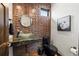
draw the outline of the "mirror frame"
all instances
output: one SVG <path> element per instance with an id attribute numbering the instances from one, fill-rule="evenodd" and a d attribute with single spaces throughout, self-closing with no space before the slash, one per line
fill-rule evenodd
<path id="1" fill-rule="evenodd" d="M 20 24 L 24 27 L 30 27 L 32 24 L 32 18 L 28 16 L 25 14 L 21 16 L 20 19 Z M 23 25 L 21 19 L 22 21 L 22 16 L 25 16 L 29 18 L 30 25 L 29 26 L 25 25 Z"/>

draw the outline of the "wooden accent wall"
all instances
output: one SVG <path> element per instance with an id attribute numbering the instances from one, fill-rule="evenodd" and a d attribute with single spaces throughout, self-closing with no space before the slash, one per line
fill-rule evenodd
<path id="1" fill-rule="evenodd" d="M 7 44 L 8 40 L 8 24 L 7 26 L 8 22 L 7 23 L 8 19 L 8 11 L 7 13 L 8 9 L 1 3 L 0 4 L 0 56 L 8 56 L 9 54 L 8 50 L 9 52 L 8 47 L 8 42 Z"/>
<path id="2" fill-rule="evenodd" d="M 50 12 L 51 8 L 51 4 L 45 3 L 46 4 L 42 3 L 44 4 L 40 3 L 35 4 L 37 3 L 32 4 L 34 3 L 14 3 L 13 6 L 13 18 L 14 28 L 15 30 L 14 31 L 16 35 L 18 29 L 23 31 L 24 32 L 32 32 L 36 35 L 40 37 L 46 36 L 46 35 L 50 36 L 50 25 L 51 21 L 50 23 L 51 20 L 50 15 L 46 17 L 44 16 L 40 16 L 40 10 L 41 8 L 48 9 L 49 10 L 49 14 L 52 14 Z M 31 17 L 32 19 L 32 26 L 27 28 L 28 27 L 23 27 L 20 23 L 20 16 L 23 14 L 25 14 Z M 32 10 L 35 9 L 35 11 L 33 14 Z M 17 7 L 18 6 L 20 7 Z"/>

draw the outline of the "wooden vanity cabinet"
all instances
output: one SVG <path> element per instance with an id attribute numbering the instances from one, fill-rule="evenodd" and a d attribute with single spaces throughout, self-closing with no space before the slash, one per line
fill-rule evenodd
<path id="1" fill-rule="evenodd" d="M 16 56 L 25 56 L 26 51 L 25 46 L 26 45 L 23 45 L 19 46 L 13 47 L 13 55 Z"/>
<path id="2" fill-rule="evenodd" d="M 37 51 L 39 46 L 41 46 L 41 41 L 35 40 L 34 41 L 30 41 L 20 42 L 13 43 L 13 55 L 16 56 L 34 56 L 38 55 L 38 52 Z"/>
<path id="3" fill-rule="evenodd" d="M 26 44 L 21 44 L 24 42 L 17 42 L 12 44 L 13 48 L 13 56 L 24 56 L 26 52 L 26 47 L 25 49 Z"/>

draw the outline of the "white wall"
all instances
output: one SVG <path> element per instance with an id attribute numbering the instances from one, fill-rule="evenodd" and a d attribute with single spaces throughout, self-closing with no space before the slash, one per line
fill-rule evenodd
<path id="1" fill-rule="evenodd" d="M 9 19 L 13 19 L 13 13 L 11 12 L 13 12 L 12 8 L 12 6 L 13 8 L 12 3 L 7 4 L 9 5 Z M 13 56 L 13 47 L 9 47 L 9 56 Z M 9 41 L 14 41 L 10 39 Z M 10 36 L 10 35 L 9 34 L 9 36 Z"/>
<path id="2" fill-rule="evenodd" d="M 70 47 L 73 47 L 74 46 L 78 48 L 78 39 L 79 25 L 79 4 L 73 3 L 68 3 L 70 4 L 66 3 L 59 3 L 55 4 L 52 4 L 51 11 L 52 16 L 51 14 L 52 18 L 51 16 L 52 20 L 51 18 L 51 43 L 55 45 L 58 49 L 59 51 L 58 52 L 62 55 L 67 55 L 65 56 L 69 55 L 69 56 L 73 55 L 70 51 Z M 69 32 L 57 31 L 57 19 L 68 15 L 71 15 L 72 16 L 71 21 L 71 31 Z"/>
<path id="3" fill-rule="evenodd" d="M 9 18 L 12 19 L 13 19 L 13 15 L 12 17 L 13 13 L 12 15 L 13 10 L 12 7 L 12 3 L 9 3 Z"/>

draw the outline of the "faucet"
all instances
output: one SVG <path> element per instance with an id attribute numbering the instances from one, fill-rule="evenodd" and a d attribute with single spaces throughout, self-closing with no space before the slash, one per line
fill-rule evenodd
<path id="1" fill-rule="evenodd" d="M 20 34 L 24 33 L 22 31 L 18 30 L 16 38 L 17 36 L 17 39 L 20 35 Z"/>
<path id="2" fill-rule="evenodd" d="M 17 32 L 17 36 L 16 36 L 18 39 L 20 32 Z"/>

